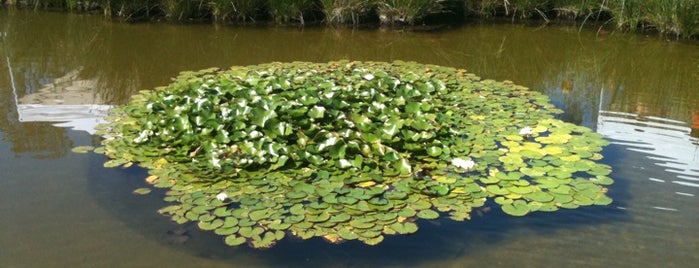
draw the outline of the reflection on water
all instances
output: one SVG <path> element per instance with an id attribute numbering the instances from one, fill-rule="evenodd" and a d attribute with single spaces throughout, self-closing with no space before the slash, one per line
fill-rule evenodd
<path id="1" fill-rule="evenodd" d="M 338 29 L 241 28 L 205 25 L 121 24 L 86 15 L 28 12 L 24 10 L 0 10 L 0 31 L 2 35 L 0 74 L 0 216 L 0 267 L 54 266 L 71 267 L 120 266 L 220 267 L 241 266 L 388 266 L 461 267 L 480 266 L 621 267 L 654 266 L 692 267 L 699 262 L 699 224 L 699 182 L 697 133 L 699 128 L 699 47 L 693 44 L 669 43 L 633 35 L 594 36 L 594 32 L 562 27 L 533 28 L 514 25 L 469 26 L 437 32 L 391 32 Z M 224 247 L 220 237 L 176 226 L 154 212 L 163 205 L 159 191 L 144 197 L 133 196 L 130 191 L 143 185 L 144 169 L 103 169 L 101 155 L 74 155 L 68 152 L 75 145 L 99 143 L 98 138 L 54 125 L 88 128 L 85 121 L 95 124 L 109 105 L 123 104 L 138 90 L 164 85 L 181 70 L 299 60 L 321 62 L 341 59 L 382 61 L 408 60 L 465 68 L 486 78 L 510 80 L 546 94 L 564 111 L 563 120 L 595 128 L 613 142 L 604 150 L 605 162 L 613 166 L 615 183 L 608 192 L 616 202 L 611 206 L 536 214 L 521 218 L 508 217 L 497 210 L 481 211 L 470 222 L 420 221 L 421 232 L 413 236 L 391 237 L 375 248 L 352 243 L 331 246 L 321 240 L 286 240 L 268 251 Z M 190 237 L 183 242 L 178 233 Z"/>
<path id="2" fill-rule="evenodd" d="M 641 153 L 656 166 L 664 169 L 663 177 L 646 177 L 650 181 L 661 183 L 671 183 L 688 187 L 674 192 L 675 194 L 683 196 L 694 197 L 696 190 L 690 188 L 699 188 L 699 139 L 690 136 L 691 129 L 686 123 L 679 121 L 650 116 L 643 116 L 629 113 L 605 111 L 600 111 L 597 124 L 597 131 L 602 134 L 614 144 L 622 145 L 629 151 Z M 672 211 L 677 211 L 677 208 L 671 207 L 653 206 L 653 208 Z"/>

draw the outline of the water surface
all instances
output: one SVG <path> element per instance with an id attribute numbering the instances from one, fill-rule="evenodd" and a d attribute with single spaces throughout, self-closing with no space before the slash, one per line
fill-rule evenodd
<path id="1" fill-rule="evenodd" d="M 593 30 L 580 31 L 574 27 L 531 27 L 507 24 L 466 26 L 431 32 L 298 28 L 229 27 L 208 25 L 124 24 L 106 22 L 101 17 L 56 13 L 36 13 L 19 10 L 0 10 L 0 57 L 0 263 L 0 267 L 363 267 L 374 266 L 465 267 L 697 267 L 699 256 L 699 46 L 615 33 L 598 37 Z M 144 185 L 144 169 L 102 169 L 103 156 L 70 153 L 71 146 L 99 143 L 99 139 L 82 130 L 99 117 L 102 105 L 124 104 L 136 91 L 167 84 L 179 71 L 276 61 L 311 61 L 322 62 L 344 59 L 370 61 L 408 60 L 464 68 L 485 78 L 514 81 L 550 96 L 553 102 L 566 112 L 560 118 L 596 129 L 613 143 L 604 150 L 604 162 L 613 166 L 615 183 L 608 192 L 615 201 L 611 206 L 533 214 L 520 218 L 504 215 L 498 208 L 478 210 L 471 221 L 419 221 L 420 231 L 412 236 L 390 236 L 378 246 L 370 247 L 355 241 L 333 246 L 319 239 L 304 241 L 287 238 L 270 250 L 226 247 L 219 236 L 171 223 L 155 211 L 164 205 L 158 192 L 145 196 L 134 196 L 130 191 Z M 53 108 L 61 113 L 36 111 L 30 105 Z M 59 116 L 79 117 L 88 121 L 74 122 Z"/>

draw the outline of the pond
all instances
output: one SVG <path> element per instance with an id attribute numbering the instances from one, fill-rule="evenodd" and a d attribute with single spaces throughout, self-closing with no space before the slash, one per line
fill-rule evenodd
<path id="1" fill-rule="evenodd" d="M 536 27 L 507 24 L 473 25 L 428 31 L 357 30 L 324 28 L 246 27 L 158 24 L 125 24 L 109 22 L 96 16 L 0 9 L 0 56 L 0 249 L 0 267 L 405 267 L 658 267 L 695 267 L 699 260 L 699 72 L 699 46 L 641 36 L 559 26 Z M 89 132 L 110 105 L 123 104 L 139 90 L 168 84 L 179 71 L 283 61 L 324 62 L 343 59 L 370 61 L 402 60 L 464 68 L 485 78 L 509 80 L 548 95 L 556 106 L 565 111 L 559 118 L 595 129 L 612 143 L 604 149 L 602 162 L 612 166 L 615 183 L 608 188 L 614 204 L 516 217 L 506 215 L 491 204 L 475 212 L 472 220 L 457 223 L 448 219 L 417 222 L 421 229 L 411 236 L 389 236 L 378 246 L 367 246 L 355 240 L 334 246 L 320 239 L 285 239 L 269 250 L 225 246 L 221 237 L 189 225 L 177 225 L 155 211 L 166 205 L 159 191 L 141 197 L 131 192 L 145 185 L 146 170 L 138 168 L 103 168 L 104 156 L 71 153 L 73 146 L 98 144 L 100 140 Z"/>

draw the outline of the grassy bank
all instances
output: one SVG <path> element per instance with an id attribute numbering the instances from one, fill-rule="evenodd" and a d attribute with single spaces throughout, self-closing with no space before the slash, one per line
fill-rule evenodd
<path id="1" fill-rule="evenodd" d="M 282 24 L 295 23 L 299 24 L 316 23 L 324 23 L 330 25 L 355 25 L 362 24 L 401 25 L 459 23 L 467 20 L 503 18 L 518 20 L 536 19 L 545 21 L 560 20 L 586 22 L 597 21 L 614 28 L 629 31 L 656 32 L 663 35 L 688 38 L 699 38 L 699 1 L 693 0 L 96 0 L 90 1 L 68 0 L 0 0 L 3 5 L 11 5 L 28 8 L 80 12 L 101 12 L 106 16 L 129 21 L 166 19 L 172 21 L 211 21 L 219 23 L 240 23 L 260 21 L 269 21 Z"/>

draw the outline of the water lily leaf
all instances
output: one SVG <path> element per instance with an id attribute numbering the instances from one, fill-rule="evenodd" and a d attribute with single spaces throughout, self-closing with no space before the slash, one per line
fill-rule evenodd
<path id="1" fill-rule="evenodd" d="M 265 210 L 257 210 L 249 213 L 249 216 L 252 221 L 258 221 L 262 219 L 267 218 L 269 212 Z"/>
<path id="2" fill-rule="evenodd" d="M 545 154 L 552 155 L 558 155 L 562 153 L 563 153 L 563 151 L 560 147 L 556 146 L 549 145 L 541 149 Z"/>
<path id="3" fill-rule="evenodd" d="M 594 167 L 593 167 L 588 171 L 587 172 L 592 175 L 597 176 L 605 176 L 610 174 L 612 169 L 607 166 L 602 166 L 598 165 Z"/>
<path id="4" fill-rule="evenodd" d="M 220 217 L 225 217 L 232 214 L 231 213 L 226 207 L 218 207 L 220 208 L 216 208 L 213 212 L 215 216 Z"/>
<path id="5" fill-rule="evenodd" d="M 247 240 L 245 237 L 242 237 L 234 235 L 228 235 L 224 240 L 225 243 L 230 246 L 236 246 L 244 244 Z"/>
<path id="6" fill-rule="evenodd" d="M 533 201 L 544 203 L 553 201 L 554 200 L 554 196 L 545 192 L 536 191 L 525 195 L 525 198 L 529 199 Z"/>
<path id="7" fill-rule="evenodd" d="M 409 207 L 405 207 L 398 212 L 398 215 L 405 218 L 410 218 L 416 216 L 417 212 L 417 211 Z"/>
<path id="8" fill-rule="evenodd" d="M 143 195 L 149 194 L 151 191 L 151 189 L 149 188 L 138 188 L 133 191 L 134 194 Z"/>
<path id="9" fill-rule="evenodd" d="M 502 188 L 497 185 L 488 185 L 486 188 L 487 191 L 495 195 L 506 195 L 510 193 L 507 189 Z"/>
<path id="10" fill-rule="evenodd" d="M 232 235 L 237 233 L 239 229 L 239 227 L 235 226 L 233 227 L 223 227 L 215 229 L 214 232 L 215 233 L 218 235 L 227 236 Z"/>
<path id="11" fill-rule="evenodd" d="M 417 217 L 429 220 L 436 219 L 439 217 L 439 213 L 438 213 L 433 210 L 429 209 L 424 209 L 426 210 L 421 210 L 417 212 Z"/>
<path id="12" fill-rule="evenodd" d="M 405 223 L 396 222 L 390 226 L 391 228 L 400 234 L 409 234 L 417 232 L 418 228 L 418 227 L 415 223 L 411 222 L 403 222 Z"/>
<path id="13" fill-rule="evenodd" d="M 613 201 L 612 199 L 605 195 L 598 195 L 594 200 L 594 204 L 597 205 L 608 205 L 612 203 Z"/>
<path id="14" fill-rule="evenodd" d="M 305 192 L 301 191 L 291 191 L 286 193 L 286 196 L 291 199 L 300 199 L 306 197 L 307 195 Z"/>
<path id="15" fill-rule="evenodd" d="M 158 210 L 158 213 L 163 214 L 170 214 L 182 210 L 182 206 L 178 205 L 171 205 L 166 207 L 165 207 Z"/>
<path id="16" fill-rule="evenodd" d="M 368 238 L 361 237 L 358 239 L 368 245 L 376 245 L 383 241 L 384 239 L 385 238 L 381 235 L 377 235 L 379 236 Z"/>
<path id="17" fill-rule="evenodd" d="M 502 211 L 510 215 L 515 216 L 523 216 L 529 213 L 530 212 L 530 208 L 527 204 L 526 202 L 522 202 L 521 200 L 518 200 L 510 204 L 502 205 L 501 207 Z"/>
<path id="18" fill-rule="evenodd" d="M 506 214 L 521 216 L 536 211 L 546 211 L 590 205 L 605 205 L 612 202 L 603 186 L 612 184 L 611 167 L 596 161 L 603 157 L 602 150 L 608 143 L 590 129 L 561 121 L 554 115 L 562 112 L 554 107 L 547 96 L 507 82 L 485 80 L 461 70 L 439 66 L 397 61 L 392 63 L 339 61 L 328 63 L 278 63 L 184 72 L 171 84 L 154 90 L 139 91 L 129 103 L 114 108 L 106 123 L 98 127 L 100 134 L 111 138 L 102 140 L 101 149 L 110 160 L 104 166 L 125 168 L 135 164 L 150 170 L 146 183 L 167 190 L 164 200 L 173 204 L 159 211 L 180 224 L 196 220 L 198 227 L 226 236 L 225 243 L 231 245 L 247 244 L 255 248 L 270 248 L 288 232 L 303 239 L 321 237 L 333 243 L 358 239 L 370 245 L 380 243 L 386 234 L 408 234 L 417 231 L 416 219 L 438 219 L 441 215 L 456 220 L 468 220 L 473 209 L 485 206 L 492 197 Z M 468 159 L 476 164 L 470 168 L 453 164 L 455 159 Z"/>
<path id="19" fill-rule="evenodd" d="M 441 155 L 442 153 L 442 148 L 437 146 L 431 146 L 427 148 L 427 152 L 429 156 L 436 157 Z"/>
<path id="20" fill-rule="evenodd" d="M 239 222 L 237 218 L 233 217 L 226 217 L 224 220 L 223 228 L 231 228 L 237 226 L 238 222 Z"/>
<path id="21" fill-rule="evenodd" d="M 514 200 L 501 196 L 497 196 L 494 201 L 498 204 L 502 205 L 511 204 Z"/>
<path id="22" fill-rule="evenodd" d="M 324 107 L 320 106 L 315 106 L 309 110 L 307 114 L 310 118 L 315 118 L 315 119 L 324 117 L 326 109 Z"/>
<path id="23" fill-rule="evenodd" d="M 352 220 L 349 222 L 352 227 L 359 229 L 367 229 L 373 227 L 375 224 L 372 222 L 366 220 L 366 218 L 362 218 L 358 219 Z"/>
<path id="24" fill-rule="evenodd" d="M 216 219 L 210 222 L 201 221 L 198 223 L 198 227 L 203 230 L 209 231 L 214 230 L 224 225 L 224 221 L 220 219 Z"/>
<path id="25" fill-rule="evenodd" d="M 72 152 L 77 153 L 87 153 L 96 149 L 95 148 L 94 146 L 76 146 L 71 149 Z"/>
<path id="26" fill-rule="evenodd" d="M 114 160 L 110 160 L 104 163 L 103 166 L 107 168 L 117 167 L 130 162 L 130 161 L 123 159 L 112 159 Z"/>
<path id="27" fill-rule="evenodd" d="M 552 134 L 546 137 L 539 137 L 535 138 L 535 140 L 541 143 L 546 144 L 563 144 L 567 142 L 571 139 L 572 136 L 567 134 Z"/>
<path id="28" fill-rule="evenodd" d="M 600 185 L 609 185 L 613 184 L 613 180 L 609 177 L 608 176 L 600 175 L 601 176 L 596 176 L 596 178 L 594 178 L 590 179 L 590 181 Z"/>
<path id="29" fill-rule="evenodd" d="M 402 175 L 406 175 L 411 173 L 412 171 L 412 167 L 408 160 L 404 158 L 401 158 L 397 161 L 393 162 L 393 167 Z"/>
<path id="30" fill-rule="evenodd" d="M 354 240 L 359 238 L 359 235 L 358 235 L 353 231 L 349 229 L 343 228 L 341 228 L 338 232 L 337 234 L 343 239 L 348 240 Z"/>

